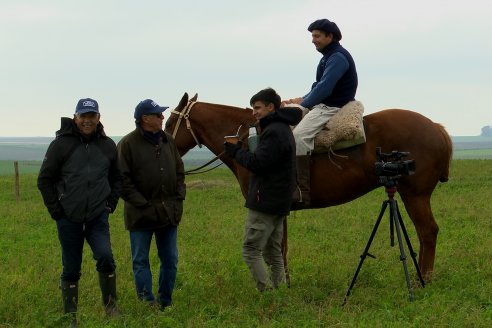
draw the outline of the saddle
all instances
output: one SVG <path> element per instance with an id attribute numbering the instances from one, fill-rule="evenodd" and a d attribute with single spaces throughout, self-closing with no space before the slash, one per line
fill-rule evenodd
<path id="1" fill-rule="evenodd" d="M 336 150 L 348 148 L 366 142 L 366 138 L 363 123 L 364 105 L 359 101 L 351 101 L 341 108 L 327 123 L 314 139 L 314 148 L 313 153 L 317 154 L 326 153 Z M 309 111 L 308 109 L 299 105 L 294 105 L 290 104 L 286 106 L 295 106 L 299 108 L 303 111 L 303 116 Z"/>
<path id="2" fill-rule="evenodd" d="M 314 140 L 314 149 L 312 153 L 316 154 L 331 153 L 336 150 L 352 147 L 366 142 L 365 133 L 363 123 L 363 116 L 364 108 L 361 102 L 357 101 L 352 101 L 343 106 L 336 114 L 332 116 L 325 126 L 317 135 Z M 310 160 L 311 156 L 307 155 L 296 156 L 297 182 L 297 187 L 293 194 L 291 207 L 292 211 L 306 208 L 310 208 L 310 165 Z M 309 110 L 299 105 L 289 104 L 288 106 L 300 108 L 303 112 L 303 117 Z"/>

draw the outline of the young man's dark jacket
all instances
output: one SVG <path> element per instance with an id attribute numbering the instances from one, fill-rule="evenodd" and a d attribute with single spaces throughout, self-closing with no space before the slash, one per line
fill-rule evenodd
<path id="1" fill-rule="evenodd" d="M 162 130 L 156 134 L 145 133 L 138 126 L 134 131 L 125 136 L 118 144 L 118 149 L 123 180 L 123 186 L 121 196 L 125 203 L 124 208 L 125 226 L 129 231 L 157 230 L 170 225 L 177 226 L 181 220 L 186 189 L 183 163 L 172 137 Z"/>
<path id="2" fill-rule="evenodd" d="M 302 117 L 301 109 L 290 107 L 278 109 L 261 119 L 259 123 L 261 130 L 260 139 L 256 149 L 253 154 L 243 147 L 236 152 L 234 157 L 238 163 L 252 172 L 249 183 L 248 195 L 245 206 L 250 209 L 270 214 L 281 215 L 288 215 L 290 211 L 293 192 L 296 185 L 296 160 L 295 141 L 290 126 L 298 124 Z"/>
<path id="3" fill-rule="evenodd" d="M 61 128 L 56 133 L 56 137 L 49 146 L 40 170 L 37 183 L 45 204 L 52 218 L 58 220 L 64 216 L 74 222 L 80 222 L 89 221 L 99 216 L 105 211 L 113 212 L 117 205 L 122 181 L 118 162 L 116 145 L 113 140 L 105 135 L 102 124 L 99 123 L 93 136 L 87 139 L 81 134 L 72 119 L 64 117 L 61 121 Z"/>

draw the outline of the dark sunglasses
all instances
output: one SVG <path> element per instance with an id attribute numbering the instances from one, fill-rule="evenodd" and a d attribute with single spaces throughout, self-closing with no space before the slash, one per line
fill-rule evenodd
<path id="1" fill-rule="evenodd" d="M 143 116 L 154 116 L 158 118 L 162 118 L 164 117 L 162 113 L 150 113 L 152 114 L 147 114 Z"/>

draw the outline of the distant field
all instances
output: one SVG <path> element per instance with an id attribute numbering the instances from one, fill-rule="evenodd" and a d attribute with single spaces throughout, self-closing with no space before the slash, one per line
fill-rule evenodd
<path id="1" fill-rule="evenodd" d="M 18 161 L 19 173 L 22 174 L 38 173 L 41 166 L 42 161 L 37 161 L 21 160 Z M 207 153 L 207 154 L 202 156 L 198 155 L 197 157 L 189 158 L 182 158 L 186 169 L 189 168 L 197 167 L 209 161 L 213 156 Z M 11 175 L 15 174 L 14 163 L 16 161 L 8 160 L 0 160 L 0 176 L 7 175 Z M 215 164 L 216 165 L 220 163 L 220 161 Z"/>
<path id="2" fill-rule="evenodd" d="M 52 139 L 47 137 L 15 138 L 10 138 L 0 137 L 0 161 L 42 161 L 48 146 Z M 462 136 L 458 137 L 452 137 L 453 147 L 454 148 L 453 159 L 492 159 L 492 137 L 468 136 Z M 203 164 L 214 156 L 208 149 L 195 147 L 183 158 L 186 166 L 191 167 L 195 167 Z M 119 141 L 122 137 L 112 137 L 115 142 Z M 32 168 L 28 167 L 24 169 L 28 171 Z M 3 171 L 0 166 L 0 175 Z M 28 166 L 32 166 L 30 163 Z"/>
<path id="3" fill-rule="evenodd" d="M 453 159 L 492 159 L 492 149 L 455 149 L 453 153 Z"/>
<path id="4" fill-rule="evenodd" d="M 487 142 L 488 144 L 492 143 L 492 136 L 451 136 L 453 143 L 483 143 Z"/>
<path id="5" fill-rule="evenodd" d="M 459 137 L 452 137 L 453 147 L 453 159 L 492 159 L 492 137 L 470 136 L 461 136 Z"/>

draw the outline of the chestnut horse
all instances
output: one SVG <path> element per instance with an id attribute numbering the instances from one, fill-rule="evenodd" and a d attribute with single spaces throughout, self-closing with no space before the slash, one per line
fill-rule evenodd
<path id="1" fill-rule="evenodd" d="M 375 173 L 376 147 L 381 147 L 382 153 L 389 153 L 394 150 L 410 152 L 408 159 L 416 160 L 416 174 L 409 176 L 404 175 L 399 179 L 398 190 L 406 210 L 416 229 L 420 245 L 418 261 L 422 275 L 426 281 L 431 281 L 434 264 L 438 227 L 433 215 L 430 202 L 432 194 L 438 182 L 448 181 L 449 166 L 452 155 L 452 145 L 450 137 L 442 126 L 417 113 L 408 110 L 388 109 L 365 116 L 364 125 L 367 141 L 363 144 L 342 150 L 337 150 L 337 154 L 343 157 L 325 154 L 311 155 L 311 208 L 322 208 L 349 202 L 381 186 Z M 165 125 L 166 132 L 173 134 L 181 156 L 197 145 L 203 144 L 216 155 L 223 153 L 224 136 L 247 133 L 249 125 L 255 122 L 251 109 L 200 102 L 196 102 L 197 95 L 188 101 L 188 94 L 185 93 L 176 109 L 172 112 Z M 234 174 L 239 182 L 243 195 L 247 196 L 249 172 L 228 156 L 222 156 L 221 160 Z"/>

